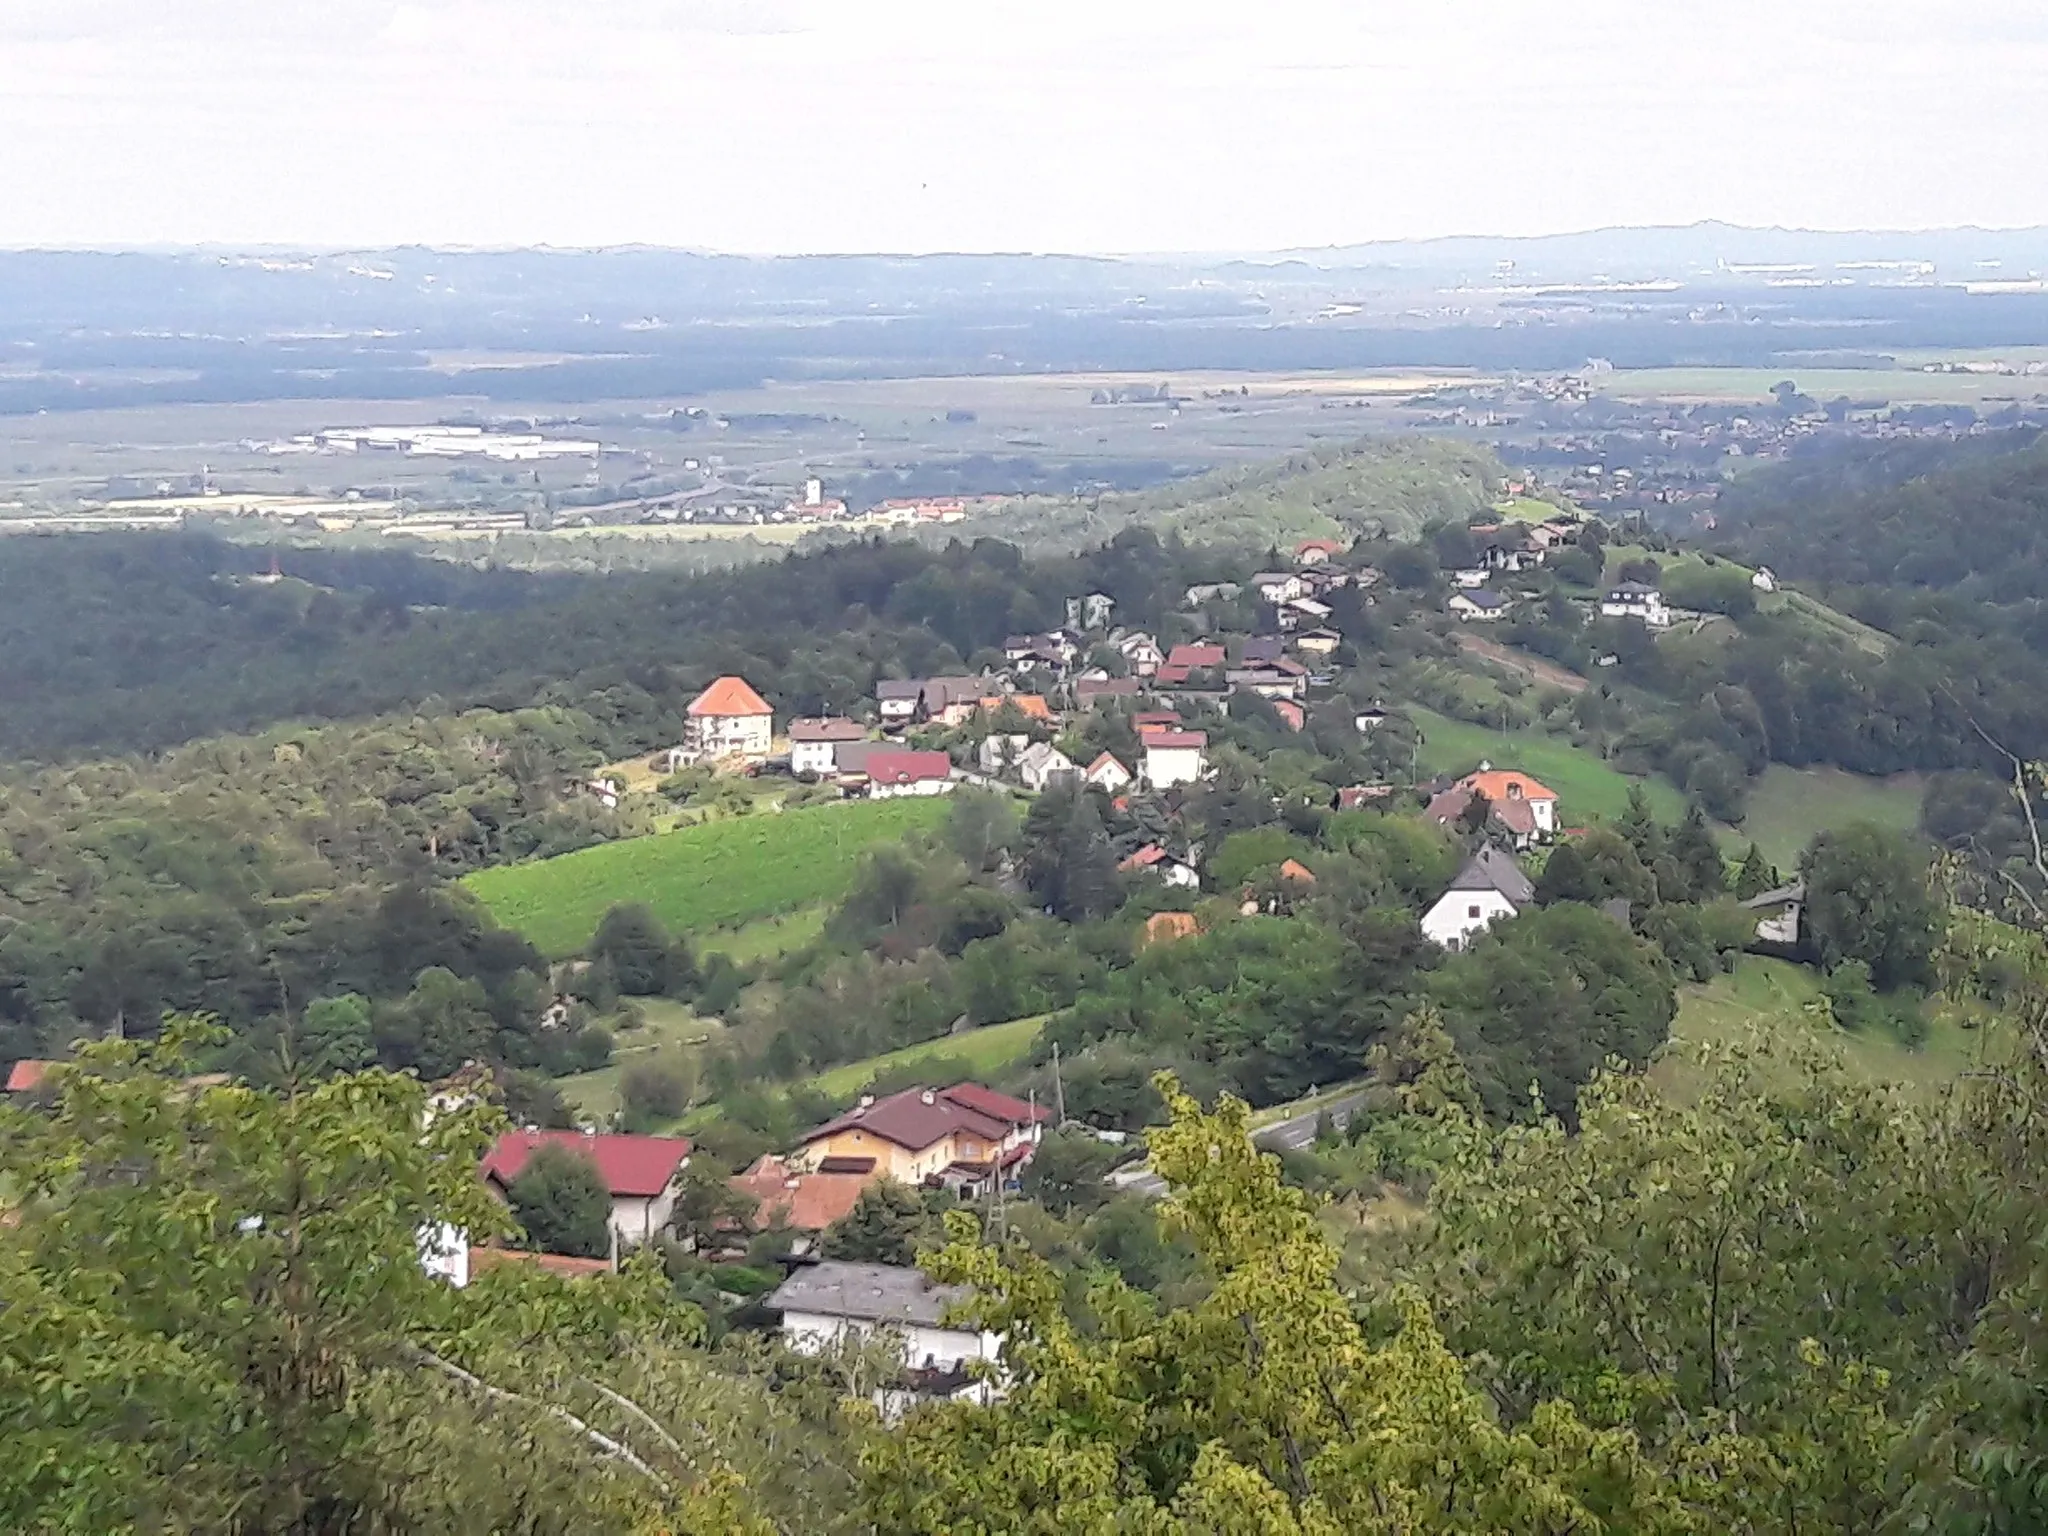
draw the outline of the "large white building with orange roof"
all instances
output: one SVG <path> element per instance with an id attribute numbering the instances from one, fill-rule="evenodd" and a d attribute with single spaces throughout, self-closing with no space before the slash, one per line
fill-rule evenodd
<path id="1" fill-rule="evenodd" d="M 772 751 L 773 713 L 771 706 L 742 678 L 730 675 L 717 678 L 688 706 L 683 752 L 695 761 L 735 758 L 751 761 L 764 761 Z"/>

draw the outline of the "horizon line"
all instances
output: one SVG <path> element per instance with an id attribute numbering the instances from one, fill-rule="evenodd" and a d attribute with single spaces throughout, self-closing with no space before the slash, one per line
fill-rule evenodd
<path id="1" fill-rule="evenodd" d="M 1913 227 L 1825 227 L 1772 224 L 1746 224 L 1708 217 L 1686 223 L 1610 224 L 1519 234 L 1472 232 L 1366 238 L 1272 248 L 1090 250 L 945 247 L 922 250 L 875 248 L 775 252 L 639 241 L 580 244 L 551 242 L 439 242 L 431 240 L 344 244 L 259 241 L 12 243 L 0 241 L 0 255 L 278 255 L 326 257 L 412 251 L 451 255 L 594 255 L 643 253 L 754 261 L 875 259 L 903 261 L 964 258 L 1213 263 L 1299 260 L 1310 255 L 1376 248 L 1420 247 L 1458 243 L 1526 244 L 1607 236 L 1724 231 L 1736 234 L 1816 237 L 1925 238 L 1945 236 L 2048 236 L 2048 222 L 2013 225 L 1956 224 Z"/>

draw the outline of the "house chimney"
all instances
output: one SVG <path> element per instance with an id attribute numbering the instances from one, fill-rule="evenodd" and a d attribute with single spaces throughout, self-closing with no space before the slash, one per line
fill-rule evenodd
<path id="1" fill-rule="evenodd" d="M 871 1094 L 864 1094 L 859 1097 L 857 1109 L 863 1111 L 874 1104 L 876 1098 Z"/>
<path id="2" fill-rule="evenodd" d="M 936 1101 L 936 1094 L 933 1090 L 927 1089 L 921 1093 L 921 1101 L 927 1105 L 933 1105 Z"/>

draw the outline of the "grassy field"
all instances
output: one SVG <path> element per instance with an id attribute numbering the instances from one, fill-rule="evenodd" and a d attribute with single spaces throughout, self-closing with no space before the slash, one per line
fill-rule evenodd
<path id="1" fill-rule="evenodd" d="M 1842 827 L 1859 820 L 1909 832 L 1918 827 L 1923 780 L 1912 773 L 1877 779 L 1830 768 L 1794 769 L 1775 763 L 1752 786 L 1746 800 L 1747 812 L 1736 838 L 1745 845 L 1752 838 L 1780 871 L 1789 871 L 1815 833 Z"/>
<path id="2" fill-rule="evenodd" d="M 993 1075 L 1009 1067 L 1029 1053 L 1047 1017 L 1040 1015 L 982 1027 L 957 1035 L 950 1035 L 830 1069 L 807 1080 L 805 1085 L 835 1098 L 853 1094 L 880 1073 L 939 1058 L 965 1061 L 976 1073 Z"/>
<path id="3" fill-rule="evenodd" d="M 1501 731 L 1454 720 L 1419 707 L 1406 710 L 1422 732 L 1420 767 L 1432 773 L 1465 771 L 1481 760 L 1528 773 L 1559 794 L 1564 823 L 1576 826 L 1589 817 L 1612 818 L 1622 813 L 1632 786 L 1643 786 L 1659 818 L 1670 822 L 1684 816 L 1685 802 L 1679 791 L 1663 778 L 1636 779 L 1617 771 L 1590 751 L 1538 730 Z"/>
<path id="4" fill-rule="evenodd" d="M 1561 515 L 1562 509 L 1555 503 L 1524 497 L 1516 497 L 1496 503 L 1493 510 L 1502 517 L 1519 522 L 1540 523 Z"/>
<path id="5" fill-rule="evenodd" d="M 1980 1035 L 1936 1011 L 1932 1014 L 1928 1042 L 1918 1051 L 1909 1050 L 1888 1036 L 1831 1030 L 1827 1034 L 1805 1008 L 1819 994 L 1819 973 L 1791 963 L 1751 956 L 1742 958 L 1734 972 L 1707 984 L 1682 986 L 1672 1039 L 1684 1044 L 1739 1039 L 1756 1022 L 1772 1032 L 1800 1030 L 1838 1044 L 1851 1070 L 1865 1077 L 1931 1090 L 1951 1081 L 1974 1062 Z M 1670 1082 L 1683 1081 L 1681 1064 L 1665 1062 L 1657 1070 Z"/>
<path id="6" fill-rule="evenodd" d="M 830 904 L 821 904 L 793 912 L 750 922 L 737 929 L 715 931 L 702 937 L 702 951 L 720 953 L 740 964 L 775 958 L 809 944 L 820 935 L 831 911 Z"/>
<path id="7" fill-rule="evenodd" d="M 644 998 L 632 1000 L 647 1022 L 642 1029 L 618 1033 L 612 1063 L 598 1070 L 557 1079 L 555 1085 L 579 1116 L 602 1123 L 619 1108 L 618 1083 L 623 1067 L 650 1053 L 671 1049 L 687 1051 L 722 1027 L 717 1020 L 698 1017 L 686 1004 L 659 998 Z"/>
<path id="8" fill-rule="evenodd" d="M 881 1073 L 941 1060 L 962 1063 L 981 1080 L 999 1074 L 1024 1058 L 1032 1048 L 1047 1016 L 1040 1015 L 984 1026 L 959 1035 L 949 1035 L 835 1067 L 803 1080 L 800 1086 L 821 1092 L 835 1099 L 848 1099 Z M 679 1122 L 682 1131 L 695 1131 L 720 1118 L 721 1106 L 716 1103 L 699 1104 Z"/>
<path id="9" fill-rule="evenodd" d="M 917 829 L 935 827 L 946 813 L 946 801 L 936 798 L 859 802 L 717 821 L 644 838 L 613 842 L 550 859 L 475 872 L 464 881 L 501 923 L 519 930 L 550 956 L 570 955 L 587 942 L 605 911 L 619 902 L 644 902 L 673 930 L 699 936 L 830 903 L 846 891 L 865 851 Z"/>

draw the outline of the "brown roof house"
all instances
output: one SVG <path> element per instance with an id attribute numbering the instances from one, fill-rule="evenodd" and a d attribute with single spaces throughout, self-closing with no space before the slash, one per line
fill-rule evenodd
<path id="1" fill-rule="evenodd" d="M 939 1183 L 973 1196 L 990 1191 L 998 1178 L 1008 1178 L 1033 1156 L 1049 1113 L 1043 1109 L 971 1082 L 940 1089 L 911 1088 L 879 1100 L 867 1099 L 807 1136 L 789 1163 L 806 1170 L 833 1169 L 870 1176 L 888 1176 L 906 1184 Z"/>

